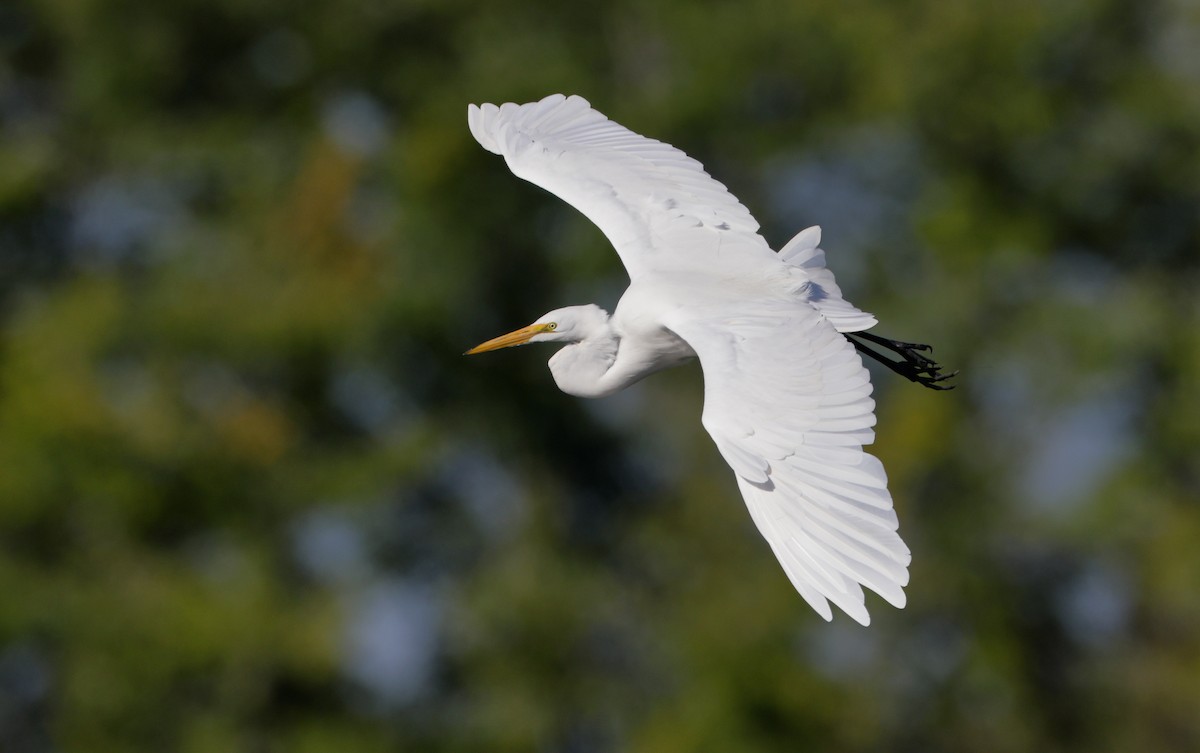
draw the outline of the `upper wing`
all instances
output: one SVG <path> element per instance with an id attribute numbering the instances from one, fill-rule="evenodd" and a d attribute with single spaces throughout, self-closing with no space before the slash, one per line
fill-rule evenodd
<path id="1" fill-rule="evenodd" d="M 583 97 L 555 94 L 535 103 L 468 106 L 468 122 L 472 133 L 484 148 L 503 156 L 514 174 L 558 195 L 592 220 L 613 244 L 632 279 L 652 269 L 688 267 L 705 262 L 705 253 L 773 260 L 776 256 L 758 233 L 758 224 L 746 208 L 720 183 L 711 178 L 700 163 L 670 145 L 638 135 L 595 111 Z"/>
<path id="2" fill-rule="evenodd" d="M 705 310 L 676 311 L 665 324 L 688 342 L 700 358 L 705 380 L 703 423 L 732 469 L 754 520 L 802 597 L 827 620 L 831 619 L 830 600 L 863 625 L 870 623 L 860 583 L 898 607 L 904 607 L 910 552 L 896 531 L 898 524 L 881 462 L 861 449 L 873 440 L 874 415 L 869 376 L 857 352 L 823 315 L 806 304 L 780 299 Z"/>

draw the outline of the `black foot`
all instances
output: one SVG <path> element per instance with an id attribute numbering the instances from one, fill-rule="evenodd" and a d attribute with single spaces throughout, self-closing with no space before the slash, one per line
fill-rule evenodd
<path id="1" fill-rule="evenodd" d="M 954 385 L 941 384 L 958 374 L 958 370 L 944 375 L 939 364 L 922 353 L 933 351 L 929 345 L 903 342 L 881 337 L 864 331 L 849 333 L 843 333 L 857 350 L 883 364 L 893 371 L 908 379 L 931 389 L 940 390 L 954 389 Z M 868 347 L 861 339 L 899 356 L 902 360 L 896 361 Z"/>

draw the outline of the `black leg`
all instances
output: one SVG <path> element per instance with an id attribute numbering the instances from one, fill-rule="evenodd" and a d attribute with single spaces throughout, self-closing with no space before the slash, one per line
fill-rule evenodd
<path id="1" fill-rule="evenodd" d="M 843 333 L 859 352 L 867 355 L 908 379 L 931 389 L 940 390 L 954 389 L 954 385 L 947 385 L 941 383 L 955 376 L 958 371 L 943 375 L 940 364 L 922 353 L 933 351 L 929 345 L 892 340 L 863 331 L 848 333 Z M 864 340 L 899 356 L 901 360 L 894 360 L 867 346 Z"/>

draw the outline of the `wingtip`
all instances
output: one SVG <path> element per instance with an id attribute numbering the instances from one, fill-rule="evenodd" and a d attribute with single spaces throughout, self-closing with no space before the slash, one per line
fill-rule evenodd
<path id="1" fill-rule="evenodd" d="M 499 109 L 495 104 L 485 103 L 481 105 L 469 104 L 467 110 L 468 126 L 473 137 L 487 150 L 496 154 L 502 153 L 491 131 L 490 123 Z"/>
<path id="2" fill-rule="evenodd" d="M 535 102 L 524 104 L 506 102 L 498 106 L 490 103 L 484 103 L 479 105 L 469 104 L 467 108 L 468 126 L 474 138 L 487 150 L 496 154 L 504 154 L 500 141 L 504 138 L 498 132 L 502 129 L 504 120 L 518 117 L 518 112 L 526 113 L 525 117 L 542 118 L 549 117 L 551 113 L 584 110 L 590 109 L 589 101 L 578 95 L 565 95 L 561 93 L 553 93 Z"/>
<path id="3" fill-rule="evenodd" d="M 845 605 L 839 604 L 843 611 L 859 624 L 865 627 L 869 627 L 871 623 L 871 617 L 864 604 L 859 604 L 856 609 L 846 609 Z"/>

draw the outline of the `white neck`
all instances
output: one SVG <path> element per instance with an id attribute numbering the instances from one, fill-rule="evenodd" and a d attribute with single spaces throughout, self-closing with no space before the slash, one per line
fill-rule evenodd
<path id="1" fill-rule="evenodd" d="M 549 366 L 556 383 L 563 392 L 580 397 L 601 397 L 614 393 L 626 385 L 612 380 L 612 366 L 616 362 L 620 341 L 607 326 L 604 332 L 591 335 L 582 341 L 562 348 L 549 359 Z"/>
<path id="2" fill-rule="evenodd" d="M 644 338 L 622 338 L 620 327 L 615 327 L 607 312 L 595 306 L 583 306 L 570 309 L 577 319 L 572 324 L 572 335 L 577 341 L 562 348 L 550 359 L 549 366 L 557 385 L 563 392 L 580 397 L 604 397 L 622 389 L 655 371 L 681 363 L 695 354 L 682 341 L 671 334 L 667 340 L 647 342 Z"/>

